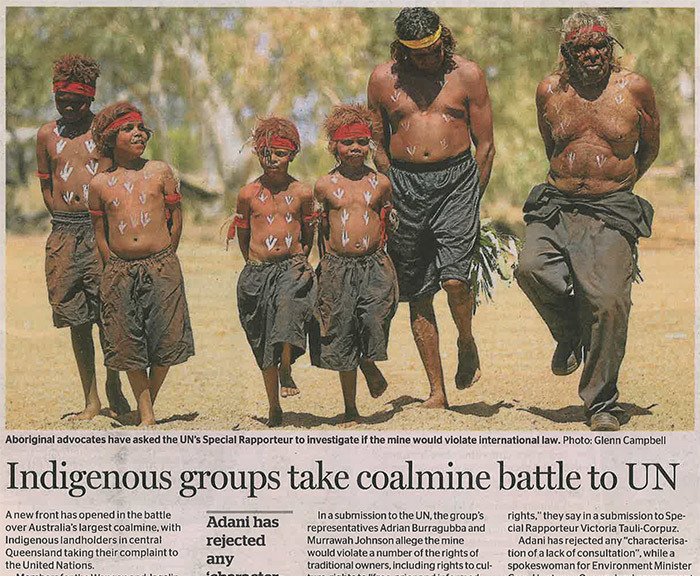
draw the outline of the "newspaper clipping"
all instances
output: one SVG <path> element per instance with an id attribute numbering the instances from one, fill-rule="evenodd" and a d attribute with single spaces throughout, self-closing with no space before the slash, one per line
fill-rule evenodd
<path id="1" fill-rule="evenodd" d="M 113 5 L 4 6 L 5 27 L 4 376 L 1 454 L 2 575 L 28 576 L 700 576 L 700 439 L 696 430 L 695 318 L 695 3 L 660 6 L 449 6 L 259 5 L 202 7 Z"/>

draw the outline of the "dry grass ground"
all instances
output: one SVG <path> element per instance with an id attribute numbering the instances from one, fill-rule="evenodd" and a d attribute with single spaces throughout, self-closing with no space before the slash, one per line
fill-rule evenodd
<path id="1" fill-rule="evenodd" d="M 443 361 L 451 410 L 432 411 L 416 409 L 416 401 L 427 396 L 427 382 L 409 329 L 407 305 L 401 305 L 393 324 L 389 360 L 381 366 L 391 386 L 383 397 L 373 401 L 362 381 L 358 387 L 359 408 L 365 419 L 356 429 L 381 430 L 585 430 L 584 413 L 577 392 L 578 373 L 561 379 L 548 372 L 553 343 L 546 328 L 517 286 L 500 286 L 494 303 L 480 308 L 474 323 L 482 361 L 483 377 L 473 388 L 459 393 L 454 386 L 457 335 L 443 293 L 436 298 Z M 631 418 L 623 429 L 629 431 L 694 429 L 694 252 L 692 192 L 659 193 L 651 179 L 641 191 L 657 208 L 654 238 L 641 243 L 641 265 L 646 282 L 635 286 L 627 352 L 620 377 L 621 400 Z M 218 235 L 219 224 L 186 228 L 180 252 L 198 353 L 190 361 L 171 370 L 155 408 L 160 429 L 228 430 L 265 428 L 266 406 L 262 380 L 237 319 L 234 288 L 243 262 L 236 249 L 225 253 Z M 67 331 L 52 328 L 43 272 L 43 247 L 46 235 L 8 236 L 6 248 L 6 428 L 11 429 L 113 429 L 124 425 L 101 415 L 86 424 L 69 421 L 63 417 L 81 407 L 82 395 Z M 294 374 L 302 395 L 283 401 L 287 429 L 336 430 L 343 407 L 337 375 L 310 367 L 307 355 L 295 363 Z M 126 377 L 123 388 L 133 404 Z M 102 381 L 105 369 L 100 367 L 97 374 Z"/>

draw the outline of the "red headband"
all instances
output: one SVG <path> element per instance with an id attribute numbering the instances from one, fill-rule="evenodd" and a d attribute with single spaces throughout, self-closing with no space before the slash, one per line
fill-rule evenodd
<path id="1" fill-rule="evenodd" d="M 110 124 L 109 124 L 105 130 L 105 132 L 119 127 L 130 122 L 139 123 L 139 124 L 143 123 L 143 119 L 140 113 L 135 111 L 133 111 L 119 117 Z"/>
<path id="2" fill-rule="evenodd" d="M 606 27 L 599 25 L 592 25 L 594 26 L 583 27 L 575 29 L 565 36 L 565 41 L 567 42 L 578 36 L 582 34 L 589 34 L 599 32 L 605 34 L 609 33 Z"/>
<path id="3" fill-rule="evenodd" d="M 62 92 L 68 92 L 93 98 L 96 93 L 96 87 L 88 84 L 78 82 L 60 81 L 55 81 L 53 84 L 53 93 Z"/>
<path id="4" fill-rule="evenodd" d="M 298 148 L 295 143 L 288 139 L 277 136 L 273 136 L 269 139 L 269 143 L 267 137 L 262 137 L 256 141 L 255 145 L 255 149 L 276 148 L 285 149 L 293 151 L 296 151 Z"/>
<path id="5" fill-rule="evenodd" d="M 371 138 L 371 130 L 369 125 L 361 122 L 341 125 L 334 133 L 331 140 L 338 140 L 356 138 Z"/>

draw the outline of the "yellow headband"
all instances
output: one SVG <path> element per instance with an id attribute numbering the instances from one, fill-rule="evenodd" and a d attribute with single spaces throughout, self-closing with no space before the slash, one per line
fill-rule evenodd
<path id="1" fill-rule="evenodd" d="M 442 29 L 441 25 L 439 25 L 436 31 L 431 35 L 422 39 L 416 40 L 405 40 L 399 39 L 400 43 L 411 49 L 421 49 L 426 48 L 430 46 L 436 42 L 440 37 Z"/>

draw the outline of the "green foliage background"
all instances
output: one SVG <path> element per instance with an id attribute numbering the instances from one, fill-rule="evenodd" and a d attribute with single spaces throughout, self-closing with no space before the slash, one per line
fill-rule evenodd
<path id="1" fill-rule="evenodd" d="M 94 110 L 118 99 L 131 99 L 140 105 L 156 130 L 149 154 L 168 160 L 185 173 L 197 175 L 207 187 L 228 191 L 238 189 L 256 169 L 252 156 L 243 147 L 257 115 L 273 113 L 291 117 L 300 125 L 304 146 L 292 172 L 310 182 L 333 165 L 320 132 L 321 121 L 334 102 L 364 100 L 367 80 L 374 66 L 388 59 L 397 9 L 311 8 L 58 8 L 16 7 L 7 9 L 6 42 L 7 127 L 10 132 L 23 127 L 37 127 L 56 116 L 51 97 L 51 61 L 67 52 L 81 52 L 96 57 L 103 69 Z M 571 8 L 440 8 L 441 20 L 451 28 L 457 40 L 459 53 L 477 62 L 486 72 L 493 106 L 497 155 L 487 200 L 501 199 L 518 205 L 532 184 L 545 178 L 546 162 L 536 125 L 534 94 L 537 83 L 557 65 L 560 22 L 571 12 Z M 623 65 L 645 75 L 654 86 L 662 121 L 662 145 L 657 165 L 679 165 L 692 174 L 693 157 L 693 94 L 682 90 L 683 76 L 694 86 L 694 10 L 690 8 L 622 8 L 604 10 L 611 20 L 613 33 L 626 47 L 618 53 Z"/>

